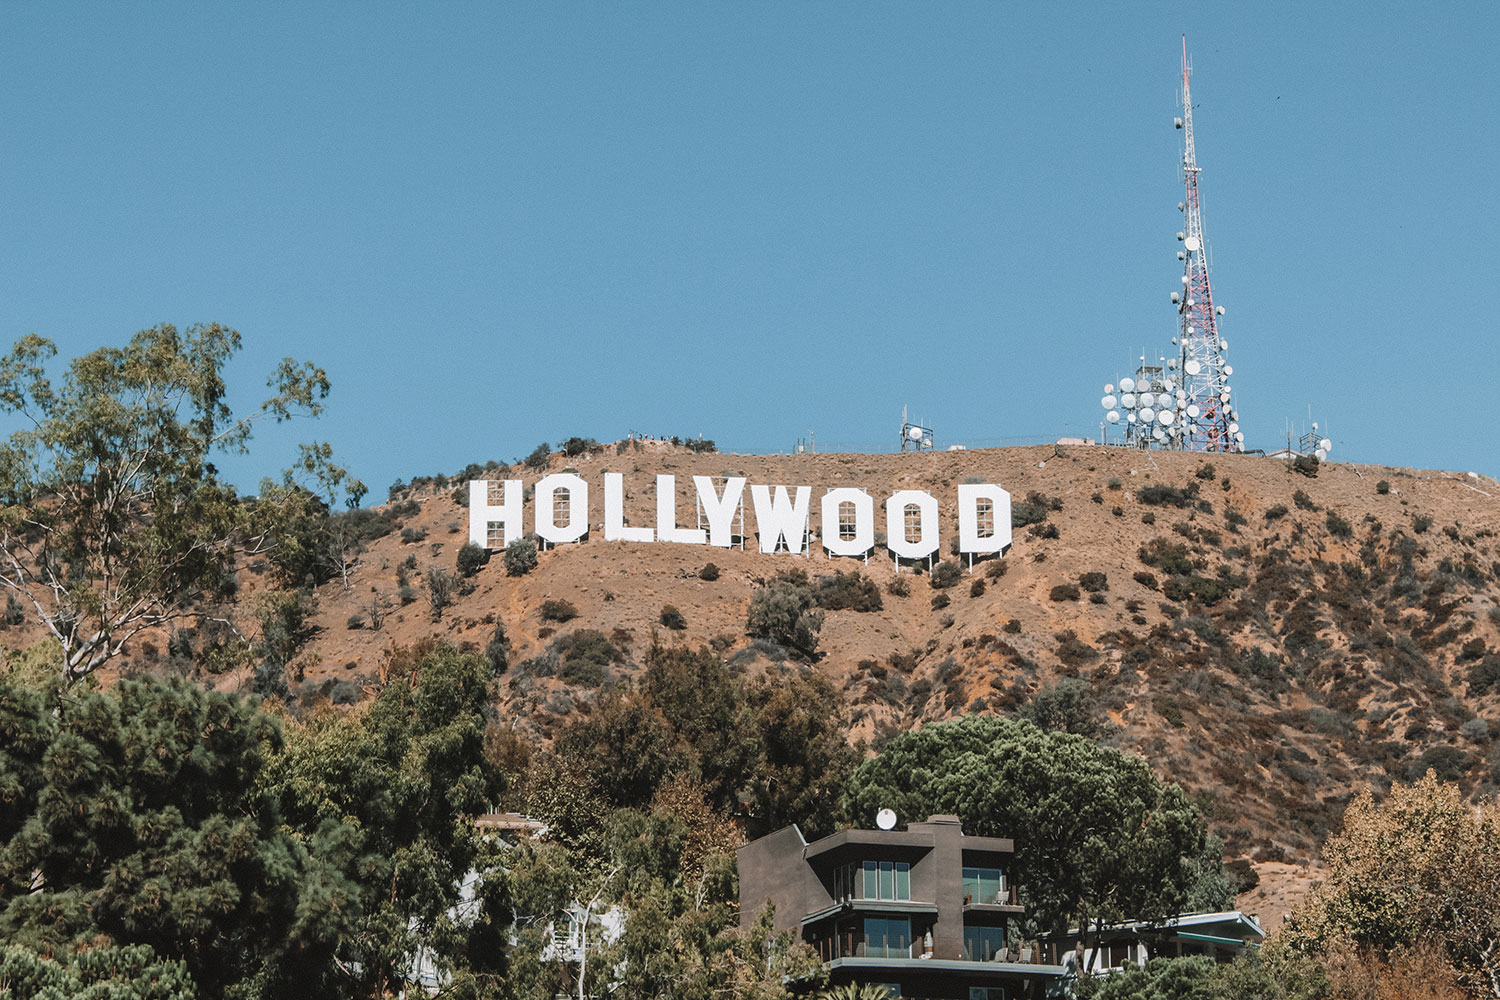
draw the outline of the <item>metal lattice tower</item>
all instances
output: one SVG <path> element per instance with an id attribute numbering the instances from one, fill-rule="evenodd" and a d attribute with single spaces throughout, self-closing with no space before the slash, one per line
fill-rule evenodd
<path id="1" fill-rule="evenodd" d="M 1186 396 L 1185 431 L 1181 446 L 1192 451 L 1226 452 L 1243 450 L 1243 435 L 1239 428 L 1228 379 L 1233 370 L 1225 362 L 1226 341 L 1221 338 L 1219 321 L 1225 311 L 1213 304 L 1202 217 L 1189 80 L 1191 70 L 1183 36 L 1182 115 L 1175 123 L 1185 134 L 1183 162 L 1185 201 L 1178 206 L 1185 213 L 1185 230 L 1177 235 L 1183 246 L 1177 256 L 1184 261 L 1183 288 L 1171 296 L 1180 314 L 1179 333 L 1180 363 Z"/>

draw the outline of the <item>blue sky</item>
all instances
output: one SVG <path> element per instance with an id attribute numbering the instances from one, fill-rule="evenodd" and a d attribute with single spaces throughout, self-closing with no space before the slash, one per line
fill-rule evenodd
<path id="1" fill-rule="evenodd" d="M 42 333 L 70 357 L 159 322 L 221 321 L 243 331 L 247 345 L 230 372 L 243 407 L 281 355 L 317 360 L 335 383 L 328 414 L 317 423 L 262 430 L 251 457 L 228 466 L 245 486 L 287 463 L 296 440 L 326 439 L 379 498 L 392 480 L 525 455 L 538 441 L 639 432 L 711 436 L 727 451 L 782 451 L 813 429 L 821 446 L 894 442 L 903 403 L 937 428 L 939 444 L 1097 434 L 1103 383 L 1128 372 L 1137 353 L 1167 351 L 1174 326 L 1181 133 L 1173 129 L 1182 33 L 1189 36 L 1205 225 L 1247 444 L 1273 448 L 1312 411 L 1336 440 L 1335 459 L 1500 473 L 1492 414 L 1500 370 L 1500 326 L 1494 311 L 1500 261 L 1500 4 L 1260 4 L 77 4 L 10 1 L 0 7 L 0 339 Z"/>

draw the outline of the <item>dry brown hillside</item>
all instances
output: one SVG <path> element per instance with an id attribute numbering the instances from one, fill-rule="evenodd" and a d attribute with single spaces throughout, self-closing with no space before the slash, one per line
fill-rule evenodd
<path id="1" fill-rule="evenodd" d="M 959 713 L 1012 711 L 1063 676 L 1085 679 L 1119 742 L 1195 793 L 1232 851 L 1268 862 L 1309 858 L 1356 790 L 1416 776 L 1430 766 L 1476 793 L 1495 791 L 1500 771 L 1500 487 L 1490 480 L 1457 474 L 1331 463 L 1310 479 L 1271 459 L 1054 446 L 921 454 L 753 456 L 707 453 L 635 442 L 600 447 L 573 459 L 554 454 L 549 471 L 574 468 L 590 483 L 592 538 L 543 553 L 534 572 L 514 578 L 493 558 L 435 621 L 424 582 L 429 568 L 451 574 L 468 530 L 458 480 L 407 490 L 400 528 L 369 544 L 345 589 L 338 579 L 317 588 L 316 632 L 297 660 L 294 691 L 347 698 L 376 681 L 388 650 L 436 633 L 483 649 L 500 620 L 512 643 L 499 711 L 541 738 L 596 697 L 601 677 L 560 657 L 578 630 L 597 630 L 621 654 L 602 675 L 606 685 L 629 677 L 654 629 L 668 642 L 714 644 L 737 668 L 817 670 L 845 689 L 856 734 L 873 739 Z M 869 561 L 603 540 L 601 473 L 625 473 L 629 515 L 651 524 L 655 473 L 677 473 L 680 517 L 692 517 L 691 474 L 747 476 L 752 483 L 807 484 L 818 498 L 826 487 L 862 486 L 880 502 L 896 488 L 927 489 L 939 500 L 946 553 L 958 484 L 968 479 L 1001 483 L 1036 524 L 1016 528 L 1013 548 L 939 592 L 909 566 L 898 573 L 883 550 Z M 757 586 L 781 573 L 804 571 L 810 579 L 854 568 L 879 585 L 882 611 L 828 611 L 816 662 L 805 664 L 745 635 L 746 609 Z M 548 600 L 571 602 L 578 616 L 563 623 L 542 620 Z M 666 604 L 679 608 L 687 627 L 672 633 L 658 624 Z M 541 473 L 514 467 L 502 474 L 533 484 Z M 371 627 L 371 602 L 390 604 L 378 629 Z M 249 571 L 243 591 L 248 604 L 259 584 Z M 241 671 L 218 678 L 227 687 L 247 682 Z M 411 603 L 399 604 L 400 574 L 407 578 Z M 711 582 L 698 574 L 711 561 L 722 570 Z"/>

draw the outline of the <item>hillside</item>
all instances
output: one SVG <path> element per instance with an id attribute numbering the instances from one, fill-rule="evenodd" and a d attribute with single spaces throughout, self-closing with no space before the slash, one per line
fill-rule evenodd
<path id="1" fill-rule="evenodd" d="M 1272 459 L 1058 446 L 918 454 L 751 456 L 696 453 L 659 443 L 625 442 L 569 458 L 554 453 L 548 472 L 574 468 L 590 483 L 590 539 L 542 553 L 535 571 L 511 578 L 497 556 L 465 582 L 435 620 L 426 582 L 430 568 L 450 575 L 467 534 L 466 490 L 458 479 L 394 491 L 389 533 L 370 542 L 349 578 L 318 587 L 311 635 L 295 662 L 293 692 L 350 701 L 378 679 L 388 650 L 436 633 L 483 649 L 501 621 L 512 645 L 498 711 L 521 731 L 544 739 L 568 714 L 586 710 L 601 686 L 629 677 L 654 631 L 662 641 L 715 645 L 737 670 L 819 670 L 846 692 L 855 736 L 875 741 L 927 721 L 966 712 L 1011 712 L 1063 677 L 1082 679 L 1093 697 L 1082 702 L 1116 741 L 1195 793 L 1231 852 L 1273 863 L 1308 859 L 1357 789 L 1416 777 L 1430 766 L 1478 794 L 1500 785 L 1500 490 L 1493 481 L 1454 474 L 1331 463 L 1309 478 Z M 1024 521 L 1005 557 L 981 562 L 942 591 L 909 566 L 898 572 L 882 547 L 869 561 L 775 554 L 684 545 L 604 542 L 601 477 L 605 471 L 625 474 L 627 512 L 654 512 L 654 475 L 677 474 L 679 518 L 692 521 L 691 475 L 743 475 L 753 483 L 812 485 L 814 530 L 823 489 L 857 485 L 881 502 L 895 489 L 928 489 L 940 504 L 944 553 L 954 529 L 956 485 L 967 480 L 999 483 L 1011 492 Z M 800 570 L 810 578 L 856 569 L 879 586 L 881 611 L 829 610 L 810 665 L 746 634 L 746 610 L 758 584 Z M 265 565 L 243 570 L 239 617 L 248 634 Z M 119 665 L 126 672 L 154 669 L 161 651 L 153 644 Z M 578 615 L 567 621 L 543 621 L 547 601 L 571 603 Z M 685 627 L 675 632 L 659 625 L 665 604 L 679 608 Z M 535 482 L 542 472 L 514 467 L 487 475 Z M 249 667 L 213 679 L 224 688 L 248 684 Z M 716 580 L 699 575 L 710 561 L 721 570 Z M 573 643 L 579 629 L 603 633 Z"/>

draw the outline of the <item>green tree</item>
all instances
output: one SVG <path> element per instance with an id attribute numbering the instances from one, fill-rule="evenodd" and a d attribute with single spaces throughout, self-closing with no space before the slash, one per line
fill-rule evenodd
<path id="1" fill-rule="evenodd" d="M 1059 931 L 1102 921 L 1159 917 L 1181 911 L 1197 873 L 1186 860 L 1201 857 L 1205 835 L 1198 811 L 1177 785 L 1159 782 L 1145 762 L 1077 735 L 1042 731 L 1027 721 L 973 715 L 948 723 L 931 724 L 895 738 L 873 759 L 860 766 L 849 783 L 846 798 L 848 815 L 871 816 L 883 806 L 911 819 L 944 812 L 959 815 L 967 833 L 1015 838 L 1016 850 L 1012 871 L 1031 919 L 1045 929 Z"/>
<path id="2" fill-rule="evenodd" d="M 255 516 L 219 478 L 212 461 L 217 454 L 245 452 L 256 421 L 319 414 L 330 385 L 322 369 L 285 358 L 267 381 L 272 394 L 250 415 L 236 418 L 228 404 L 223 367 L 240 345 L 240 334 L 217 324 L 193 326 L 182 332 L 166 324 L 137 333 L 125 347 L 105 347 L 73 360 L 59 386 L 48 380 L 45 365 L 57 352 L 52 342 L 34 335 L 21 339 L 0 362 L 0 409 L 21 415 L 30 425 L 11 434 L 0 449 L 0 586 L 17 596 L 61 647 L 61 677 L 69 685 L 99 668 L 140 632 L 197 616 L 201 605 L 230 593 L 235 554 L 263 544 L 280 520 L 287 494 L 260 498 Z M 316 471 L 327 470 L 327 455 L 319 448 L 311 459 Z"/>
<path id="3" fill-rule="evenodd" d="M 1116 728 L 1108 721 L 1090 683 L 1080 678 L 1063 678 L 1039 691 L 1016 713 L 1042 729 L 1077 734 L 1096 739 L 1112 732 Z"/>
<path id="4" fill-rule="evenodd" d="M 0 995 L 9 1000 L 174 1000 L 197 1000 L 199 992 L 183 962 L 160 959 L 148 945 L 94 948 L 47 958 L 25 948 L 13 947 L 0 948 Z"/>
<path id="5" fill-rule="evenodd" d="M 85 947 L 142 946 L 168 965 L 179 963 L 204 997 L 253 996 L 330 962 L 335 943 L 356 911 L 353 889 L 322 856 L 337 826 L 305 844 L 283 828 L 277 800 L 262 783 L 265 760 L 281 743 L 277 722 L 229 694 L 207 693 L 179 680 L 169 682 L 124 682 L 106 692 L 47 698 L 0 683 L 0 725 L 6 749 L 0 755 L 0 786 L 8 803 L 0 829 L 0 936 L 14 946 L 63 957 Z M 85 951 L 70 974 L 88 983 L 96 956 Z M 121 966 L 154 964 L 145 951 L 121 953 Z"/>
<path id="6" fill-rule="evenodd" d="M 389 671 L 390 681 L 373 701 L 346 715 L 327 711 L 288 733 L 285 749 L 273 763 L 275 790 L 301 839 L 334 825 L 349 829 L 341 861 L 348 880 L 358 885 L 358 915 L 340 945 L 339 961 L 308 987 L 309 994 L 378 996 L 404 986 L 411 956 L 426 947 L 447 969 L 459 964 L 467 929 L 450 914 L 465 876 L 476 869 L 484 852 L 471 818 L 486 811 L 501 791 L 498 774 L 486 762 L 484 746 L 490 664 L 480 654 L 464 654 L 447 644 L 426 644 L 396 652 Z M 483 967 L 484 956 L 472 956 L 468 965 Z"/>

